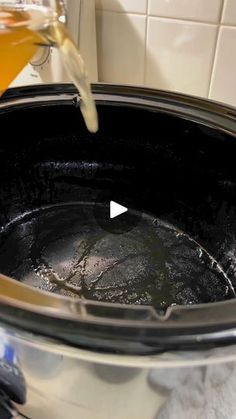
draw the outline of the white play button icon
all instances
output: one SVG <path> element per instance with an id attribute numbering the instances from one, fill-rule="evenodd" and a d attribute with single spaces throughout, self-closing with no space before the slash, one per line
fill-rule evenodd
<path id="1" fill-rule="evenodd" d="M 125 207 L 121 205 L 116 202 L 112 201 L 110 201 L 110 218 L 112 219 L 128 211 L 128 208 Z"/>
<path id="2" fill-rule="evenodd" d="M 94 203 L 93 210 L 95 220 L 102 229 L 109 233 L 114 234 L 121 234 L 129 232 L 132 229 L 137 227 L 142 218 L 142 213 L 132 208 L 135 207 L 135 201 L 124 195 L 120 193 L 119 196 L 112 191 L 110 192 L 98 194 L 96 203 Z M 119 202 L 125 203 L 122 206 Z"/>

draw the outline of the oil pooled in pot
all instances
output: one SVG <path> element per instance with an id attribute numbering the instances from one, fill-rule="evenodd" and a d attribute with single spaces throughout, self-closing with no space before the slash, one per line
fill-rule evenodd
<path id="1" fill-rule="evenodd" d="M 170 225 L 147 214 L 143 214 L 140 222 L 134 229 L 122 234 L 114 234 L 104 231 L 94 217 L 94 205 L 83 203 L 71 203 L 42 208 L 18 218 L 5 228 L 0 236 L 0 272 L 34 287 L 67 296 L 114 303 L 153 305 L 159 313 L 165 311 L 170 305 L 204 303 L 224 300 L 236 296 L 229 280 L 215 260 L 197 243 L 188 236 Z"/>

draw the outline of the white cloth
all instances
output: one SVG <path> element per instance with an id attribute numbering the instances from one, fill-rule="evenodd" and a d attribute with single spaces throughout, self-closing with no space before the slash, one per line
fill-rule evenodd
<path id="1" fill-rule="evenodd" d="M 150 378 L 152 385 L 156 386 L 156 389 L 167 394 L 166 400 L 157 415 L 155 419 L 236 419 L 236 363 L 232 363 L 220 364 L 203 367 L 167 369 L 163 369 L 152 371 Z"/>

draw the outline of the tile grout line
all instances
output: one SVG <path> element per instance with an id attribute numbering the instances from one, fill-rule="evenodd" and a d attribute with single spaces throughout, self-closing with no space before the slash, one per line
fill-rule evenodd
<path id="1" fill-rule="evenodd" d="M 149 0 L 147 0 L 146 5 L 146 19 L 145 36 L 145 42 L 144 59 L 144 64 L 143 81 L 143 85 L 146 85 L 146 70 L 147 64 L 146 66 L 147 54 L 147 42 L 148 26 L 148 16 L 149 4 Z"/>
<path id="2" fill-rule="evenodd" d="M 205 20 L 198 19 L 193 19 L 189 18 L 168 16 L 149 14 L 149 17 L 161 19 L 165 20 L 178 21 L 182 23 L 186 22 L 189 23 L 195 23 L 199 24 L 215 26 L 219 24 L 221 24 L 221 22 Z M 224 23 L 223 25 L 227 26 L 236 27 L 236 23 Z M 224 8 L 225 7 L 221 6 L 220 11 L 220 17 L 222 20 L 222 16 Z M 224 5 L 224 1 L 226 0 L 222 0 L 222 4 Z M 135 14 L 134 12 L 131 13 Z M 138 14 L 140 13 L 135 13 Z"/>
<path id="3" fill-rule="evenodd" d="M 236 30 L 236 25 L 234 24 L 235 25 L 231 24 L 228 24 L 224 23 L 226 24 L 221 24 L 220 27 L 223 28 L 231 28 L 229 29 L 233 30 L 231 29 Z"/>
<path id="4" fill-rule="evenodd" d="M 189 23 L 199 24 L 206 25 L 212 25 L 216 26 L 217 24 L 217 22 L 211 21 L 200 20 L 187 18 L 179 17 L 167 16 L 163 16 L 150 14 L 149 17 L 156 18 L 164 20 L 169 20 L 174 22 Z"/>
<path id="5" fill-rule="evenodd" d="M 146 12 L 131 11 L 123 10 L 116 10 L 105 8 L 99 8 L 101 9 L 96 9 L 96 11 L 101 12 L 107 12 L 121 14 L 130 14 L 145 16 Z"/>
<path id="6" fill-rule="evenodd" d="M 210 77 L 207 95 L 207 98 L 209 98 L 212 86 L 213 80 L 213 76 L 214 70 L 216 63 L 218 47 L 219 43 L 220 31 L 221 25 L 224 9 L 225 4 L 225 0 L 222 0 L 222 3 L 219 16 L 219 20 L 218 27 L 216 35 L 216 39 L 215 42 L 211 68 Z"/>
<path id="7" fill-rule="evenodd" d="M 146 12 L 141 12 L 127 11 L 123 10 L 121 11 L 109 9 L 96 9 L 96 11 L 101 13 L 103 12 L 112 13 L 123 14 L 127 14 L 137 16 L 143 16 L 148 15 L 148 17 L 166 20 L 170 21 L 174 21 L 184 23 L 193 23 L 205 25 L 217 26 L 219 23 L 212 21 L 192 19 L 188 18 L 184 18 L 169 16 L 163 16 L 145 13 Z M 225 26 L 236 27 L 236 25 L 231 23 L 232 24 L 228 24 L 226 23 L 222 26 Z M 222 4 L 224 4 L 224 0 L 222 0 Z M 221 6 L 222 11 L 223 11 L 223 7 Z M 147 0 L 148 3 L 149 0 Z"/>

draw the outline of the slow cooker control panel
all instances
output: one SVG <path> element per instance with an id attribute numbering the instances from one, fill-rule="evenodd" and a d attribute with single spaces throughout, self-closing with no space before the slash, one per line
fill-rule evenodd
<path id="1" fill-rule="evenodd" d="M 40 47 L 36 54 L 29 63 L 18 76 L 11 85 L 12 87 L 28 85 L 36 84 L 53 83 L 58 83 L 70 81 L 69 80 L 61 60 L 59 51 L 55 48 L 47 47 Z"/>

